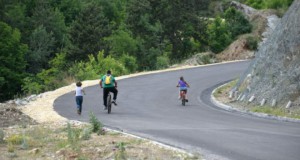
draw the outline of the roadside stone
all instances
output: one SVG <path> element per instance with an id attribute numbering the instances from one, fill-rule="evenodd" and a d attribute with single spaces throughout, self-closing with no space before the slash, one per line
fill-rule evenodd
<path id="1" fill-rule="evenodd" d="M 40 149 L 39 148 L 35 148 L 27 152 L 30 154 L 36 154 L 40 152 Z"/>
<path id="2" fill-rule="evenodd" d="M 266 99 L 262 99 L 261 104 L 260 102 L 260 106 L 261 106 L 265 105 L 266 101 Z"/>
<path id="3" fill-rule="evenodd" d="M 292 103 L 293 102 L 289 101 L 286 106 L 285 108 L 287 109 L 291 107 Z"/>
<path id="4" fill-rule="evenodd" d="M 273 108 L 276 104 L 276 99 L 273 99 L 271 105 Z"/>

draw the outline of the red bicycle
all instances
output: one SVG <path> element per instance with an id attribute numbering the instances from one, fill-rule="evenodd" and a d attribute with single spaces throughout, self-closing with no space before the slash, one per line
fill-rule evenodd
<path id="1" fill-rule="evenodd" d="M 187 103 L 186 95 L 186 91 L 185 90 L 181 90 L 180 92 L 181 102 L 182 100 L 182 105 L 185 106 L 186 101 Z"/>

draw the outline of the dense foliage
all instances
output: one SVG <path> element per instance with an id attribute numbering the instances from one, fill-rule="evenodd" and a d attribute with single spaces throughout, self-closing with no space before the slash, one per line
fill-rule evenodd
<path id="1" fill-rule="evenodd" d="M 31 94 L 53 89 L 78 80 L 97 79 L 110 68 L 116 76 L 143 70 L 150 70 L 164 68 L 200 52 L 211 50 L 217 54 L 225 48 L 240 34 L 251 31 L 251 26 L 241 13 L 231 8 L 223 14 L 218 14 L 214 6 L 219 1 L 193 0 L 64 0 L 0 0 L 0 28 L 1 32 L 0 49 L 0 92 L 0 101 L 8 100 L 18 93 L 22 94 L 26 93 Z M 217 19 L 205 17 L 219 15 Z"/>

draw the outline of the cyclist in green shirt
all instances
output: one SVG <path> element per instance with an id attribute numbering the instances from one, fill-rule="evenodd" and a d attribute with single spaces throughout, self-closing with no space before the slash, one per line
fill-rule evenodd
<path id="1" fill-rule="evenodd" d="M 103 88 L 103 99 L 104 105 L 105 107 L 104 106 L 105 111 L 107 108 L 107 97 L 109 92 L 112 92 L 113 94 L 113 99 L 112 103 L 116 105 L 117 105 L 116 101 L 118 92 L 117 87 L 117 82 L 114 77 L 114 75 L 113 77 L 110 70 L 108 70 L 106 75 L 102 76 L 102 78 L 101 78 L 99 83 L 101 88 Z"/>

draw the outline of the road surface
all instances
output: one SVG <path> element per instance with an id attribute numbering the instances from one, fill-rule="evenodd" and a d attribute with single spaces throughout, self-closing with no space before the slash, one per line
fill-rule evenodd
<path id="1" fill-rule="evenodd" d="M 56 99 L 54 105 L 54 109 L 62 116 L 72 120 L 77 120 L 87 122 L 89 121 L 89 113 L 93 112 L 102 123 L 109 127 L 156 141 L 186 150 L 190 152 L 198 152 L 203 154 L 206 159 L 260 160 L 300 160 L 300 123 L 290 122 L 286 122 L 261 118 L 237 112 L 226 111 L 215 106 L 210 100 L 210 96 L 213 89 L 217 86 L 229 80 L 239 77 L 247 68 L 250 62 L 236 62 L 224 64 L 214 65 L 161 73 L 146 75 L 125 79 L 118 81 L 119 90 L 118 101 L 118 106 L 112 108 L 112 113 L 110 114 L 103 110 L 102 99 L 102 91 L 98 85 L 85 88 L 87 94 L 84 99 L 82 116 L 77 115 L 73 93 L 66 94 Z M 178 99 L 178 88 L 175 87 L 180 76 L 184 76 L 186 80 L 191 86 L 188 91 L 188 95 L 189 101 L 186 106 L 181 106 L 181 102 Z"/>

